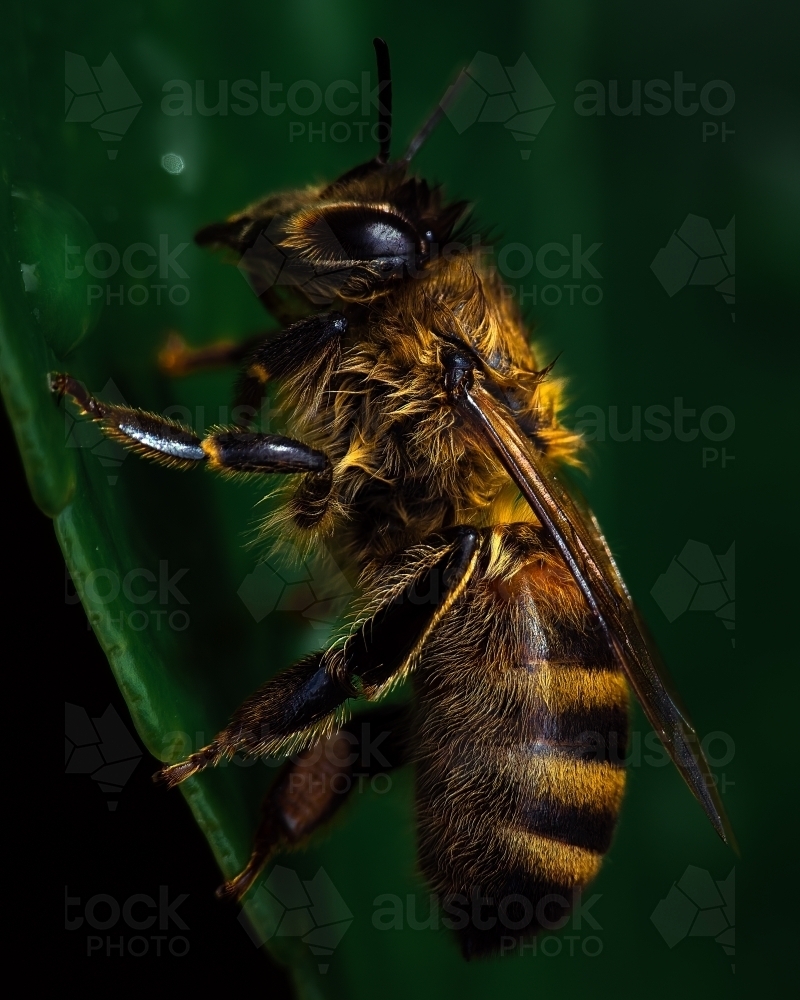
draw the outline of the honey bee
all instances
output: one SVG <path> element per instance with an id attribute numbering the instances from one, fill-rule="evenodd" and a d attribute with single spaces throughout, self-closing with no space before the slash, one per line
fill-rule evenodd
<path id="1" fill-rule="evenodd" d="M 481 900 L 481 918 L 454 922 L 465 958 L 497 951 L 501 936 L 522 939 L 559 923 L 577 892 L 595 877 L 611 842 L 623 794 L 629 684 L 680 772 L 723 840 L 732 835 L 694 729 L 670 692 L 595 518 L 569 493 L 560 469 L 576 461 L 580 440 L 559 422 L 560 387 L 532 351 L 527 330 L 496 273 L 465 239 L 465 204 L 446 202 L 442 190 L 408 174 L 410 161 L 443 114 L 443 101 L 400 159 L 390 159 L 391 84 L 387 46 L 375 39 L 382 92 L 379 153 L 329 184 L 274 195 L 196 234 L 198 244 L 231 250 L 267 309 L 285 323 L 281 333 L 250 343 L 191 350 L 173 338 L 161 361 L 175 375 L 226 362 L 243 362 L 237 401 L 256 408 L 274 382 L 290 435 L 257 432 L 248 420 L 199 435 L 174 420 L 95 399 L 71 375 L 51 375 L 53 392 L 68 396 L 110 436 L 149 458 L 184 470 L 202 465 L 230 476 L 279 476 L 279 502 L 264 531 L 336 550 L 359 577 L 359 599 L 339 639 L 278 674 L 245 701 L 211 743 L 159 772 L 171 787 L 235 754 L 291 756 L 267 793 L 250 860 L 218 893 L 241 899 L 276 851 L 301 845 L 339 809 L 346 797 L 332 779 L 347 772 L 365 720 L 387 734 L 376 770 L 414 764 L 419 865 L 431 888 L 451 901 Z M 349 719 L 354 699 L 377 702 L 408 677 L 413 693 L 410 705 L 380 705 Z"/>

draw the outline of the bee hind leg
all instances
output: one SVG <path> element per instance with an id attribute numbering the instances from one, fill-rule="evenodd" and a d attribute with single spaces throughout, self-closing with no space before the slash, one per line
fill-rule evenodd
<path id="1" fill-rule="evenodd" d="M 286 763 L 264 799 L 261 818 L 249 860 L 240 873 L 217 889 L 218 898 L 241 899 L 250 888 L 271 857 L 280 851 L 300 847 L 317 830 L 334 817 L 354 790 L 363 791 L 377 787 L 377 776 L 387 777 L 379 791 L 387 791 L 391 781 L 387 773 L 407 762 L 409 750 L 409 706 L 382 706 L 359 715 L 340 729 Z"/>

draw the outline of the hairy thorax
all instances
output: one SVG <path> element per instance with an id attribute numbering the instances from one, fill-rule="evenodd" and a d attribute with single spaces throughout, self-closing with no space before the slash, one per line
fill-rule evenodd
<path id="1" fill-rule="evenodd" d="M 315 477 L 306 477 L 287 508 L 299 528 L 315 528 L 316 538 L 349 549 L 359 563 L 382 558 L 454 524 L 488 526 L 513 519 L 534 520 L 496 457 L 453 409 L 443 383 L 443 355 L 453 340 L 469 345 L 479 362 L 478 380 L 490 375 L 492 386 L 537 448 L 555 458 L 573 460 L 579 440 L 558 423 L 561 385 L 539 372 L 520 317 L 510 300 L 501 294 L 496 274 L 482 263 L 479 254 L 463 253 L 448 260 L 441 258 L 417 277 L 369 304 L 344 306 L 349 329 L 334 364 L 328 358 L 321 385 L 318 368 L 285 384 L 279 398 L 280 411 L 293 414 L 287 429 L 331 457 L 332 481 L 324 506 L 315 501 Z M 316 387 L 313 396 L 305 390 L 312 376 Z M 282 531 L 293 527 L 284 513 Z"/>

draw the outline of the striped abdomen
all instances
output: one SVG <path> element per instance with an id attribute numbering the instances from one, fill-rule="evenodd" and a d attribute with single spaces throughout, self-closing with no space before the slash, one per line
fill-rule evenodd
<path id="1" fill-rule="evenodd" d="M 417 678 L 417 802 L 422 872 L 443 900 L 467 956 L 493 950 L 542 930 L 561 927 L 576 893 L 595 876 L 611 841 L 623 793 L 627 727 L 627 688 L 601 634 L 576 602 L 560 602 L 554 588 L 564 583 L 524 569 L 515 576 L 513 589 L 477 582 L 432 637 Z"/>

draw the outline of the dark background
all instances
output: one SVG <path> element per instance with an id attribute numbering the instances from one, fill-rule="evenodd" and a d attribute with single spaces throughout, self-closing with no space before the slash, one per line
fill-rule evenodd
<path id="1" fill-rule="evenodd" d="M 155 971 L 177 977 L 185 987 L 208 985 L 208 975 L 220 972 L 220 949 L 246 982 L 264 981 L 266 996 L 293 996 L 286 972 L 255 947 L 237 921 L 237 908 L 220 904 L 212 894 L 220 872 L 206 843 L 180 795 L 157 790 L 150 779 L 159 762 L 145 751 L 120 796 L 104 794 L 87 774 L 62 774 L 30 811 L 30 835 L 33 842 L 53 826 L 46 839 L 57 858 L 52 870 L 60 875 L 70 898 L 79 898 L 82 904 L 69 906 L 69 919 L 82 915 L 87 901 L 99 893 L 110 895 L 121 904 L 136 892 L 159 899 L 159 886 L 168 886 L 170 903 L 185 892 L 188 896 L 175 911 L 189 928 L 188 934 L 171 921 L 168 939 L 179 935 L 189 942 L 187 954 L 170 956 L 167 941 L 162 959 L 152 952 L 145 958 L 119 957 L 119 934 L 84 927 L 65 933 L 61 953 L 62 969 L 86 986 L 109 989 L 123 982 L 141 985 L 152 982 Z M 17 600 L 7 607 L 16 632 L 29 637 L 33 663 L 50 664 L 52 689 L 46 695 L 54 735 L 61 730 L 61 701 L 85 707 L 90 716 L 99 716 L 112 704 L 131 733 L 136 730 L 80 603 L 67 604 L 65 597 L 75 592 L 65 579 L 63 556 L 45 518 L 30 498 L 6 414 L 2 416 L 2 448 L 8 454 L 6 503 L 14 512 L 16 537 L 25 543 L 11 546 L 19 570 L 17 595 L 37 593 L 48 611 L 46 630 L 33 603 Z M 31 748 L 31 754 L 48 754 L 48 772 L 59 741 L 47 739 L 41 748 Z M 111 911 L 98 904 L 97 915 L 102 921 Z M 108 810 L 108 800 L 118 802 L 115 811 Z M 173 949 L 180 953 L 185 945 L 176 941 Z M 88 937 L 103 937 L 102 947 Z M 107 957 L 108 936 L 113 947 Z M 202 879 L 205 890 L 196 891 Z"/>
<path id="2" fill-rule="evenodd" d="M 400 781 L 391 802 L 363 797 L 326 842 L 301 857 L 302 878 L 323 864 L 356 916 L 324 979 L 308 980 L 305 990 L 346 995 L 505 991 L 612 994 L 629 987 L 654 995 L 729 995 L 749 975 L 768 975 L 795 946 L 797 914 L 785 869 L 793 857 L 791 802 L 796 664 L 794 641 L 794 450 L 784 440 L 795 389 L 798 192 L 794 6 L 682 2 L 644 9 L 636 3 L 445 4 L 386 10 L 365 2 L 267 7 L 87 3 L 75 10 L 34 2 L 9 19 L 11 78 L 2 97 L 14 123 L 10 179 L 66 198 L 86 219 L 96 239 L 120 248 L 167 234 L 171 247 L 268 191 L 326 179 L 372 154 L 368 144 L 290 141 L 290 116 L 165 116 L 159 108 L 167 79 L 204 80 L 213 106 L 218 82 L 271 74 L 274 81 L 353 79 L 373 70 L 371 38 L 383 34 L 392 54 L 398 149 L 478 50 L 496 55 L 508 67 L 526 52 L 556 102 L 536 141 L 518 144 L 499 124 L 477 124 L 459 135 L 446 121 L 420 154 L 416 169 L 476 203 L 480 221 L 496 226 L 503 244 L 603 243 L 592 259 L 601 273 L 602 303 L 526 305 L 546 362 L 561 351 L 557 370 L 569 379 L 568 422 L 577 423 L 581 406 L 617 407 L 621 429 L 629 428 L 632 406 L 726 407 L 736 418 L 736 432 L 723 443 L 736 461 L 702 468 L 702 441 L 594 441 L 582 484 L 702 733 L 722 730 L 736 745 L 724 798 L 743 850 L 738 860 L 716 838 L 672 768 L 634 767 L 617 840 L 596 886 L 602 896 L 603 952 L 597 959 L 539 956 L 463 968 L 444 933 L 370 933 L 371 900 L 381 892 L 416 893 L 409 788 Z M 133 721 L 79 605 L 65 603 L 64 563 L 46 520 L 28 498 L 18 462 L 6 460 L 7 494 L 14 516 L 7 614 L 34 649 L 29 674 L 36 698 L 46 689 L 57 733 L 62 705 L 55 692 L 97 717 L 112 703 L 139 740 L 157 750 L 159 731 L 213 731 L 266 672 L 281 668 L 320 639 L 296 616 L 277 612 L 254 625 L 235 593 L 255 562 L 242 546 L 259 491 L 124 460 L 114 487 L 91 449 L 80 449 L 76 504 L 92 514 L 76 534 L 91 545 L 125 539 L 119 570 L 158 563 L 186 567 L 192 626 L 181 635 L 133 637 L 133 660 L 156 708 L 148 717 L 137 701 Z M 287 977 L 255 949 L 232 912 L 212 899 L 220 871 L 182 798 L 151 786 L 155 760 L 145 752 L 112 812 L 88 775 L 64 774 L 57 842 L 71 896 L 154 894 L 162 883 L 189 897 L 180 911 L 191 928 L 189 955 L 156 966 L 202 986 L 209 969 L 256 979 L 269 995 L 284 995 Z M 67 367 L 96 390 L 111 380 L 127 401 L 161 411 L 174 402 L 214 414 L 229 398 L 229 376 L 215 374 L 176 384 L 153 374 L 153 358 L 167 328 L 179 327 L 194 344 L 262 326 L 259 307 L 236 272 L 191 246 L 181 256 L 191 294 L 187 305 L 106 306 L 93 332 L 70 356 Z M 572 107 L 580 80 L 619 81 L 620 102 L 629 103 L 631 80 L 673 79 L 676 72 L 697 85 L 724 79 L 736 93 L 728 140 L 702 139 L 703 115 L 580 116 Z M 690 538 L 721 554 L 735 541 L 747 612 L 735 633 L 709 612 L 688 612 L 669 624 L 649 592 Z M 738 294 L 735 309 L 710 287 L 686 287 L 670 299 L 649 264 L 690 212 L 721 228 L 737 218 Z M 691 864 L 722 880 L 737 866 L 737 963 L 708 937 L 687 938 L 669 950 L 648 917 Z M 64 50 L 97 65 L 112 51 L 143 102 L 112 160 L 89 124 L 64 122 Z M 235 857 L 246 848 L 264 781 L 252 772 L 210 776 L 203 790 Z M 156 959 L 87 957 L 80 931 L 65 933 L 65 954 L 77 978 L 123 982 Z M 183 155 L 187 169 L 174 177 L 160 167 L 164 153 Z M 314 124 L 337 120 L 322 108 Z"/>

